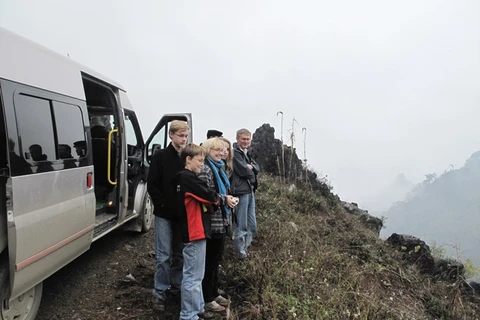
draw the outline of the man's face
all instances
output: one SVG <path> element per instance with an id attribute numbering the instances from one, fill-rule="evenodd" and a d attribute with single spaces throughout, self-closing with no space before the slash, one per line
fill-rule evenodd
<path id="1" fill-rule="evenodd" d="M 251 135 L 247 134 L 241 134 L 241 135 L 237 137 L 237 143 L 240 147 L 242 149 L 247 149 L 249 146 L 250 148 L 251 140 Z"/>
<path id="2" fill-rule="evenodd" d="M 181 130 L 174 133 L 170 133 L 170 137 L 172 141 L 172 143 L 176 148 L 181 149 L 185 147 L 188 139 L 189 134 L 189 130 Z"/>

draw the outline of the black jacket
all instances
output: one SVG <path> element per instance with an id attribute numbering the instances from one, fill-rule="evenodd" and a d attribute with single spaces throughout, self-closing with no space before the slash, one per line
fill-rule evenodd
<path id="1" fill-rule="evenodd" d="M 259 165 L 252 159 L 249 150 L 246 154 L 237 144 L 234 144 L 233 172 L 231 179 L 231 184 L 230 188 L 233 195 L 239 195 L 251 193 L 253 191 L 255 191 L 257 184 L 257 175 L 260 170 Z M 248 169 L 248 164 L 252 165 L 254 169 Z"/>
<path id="2" fill-rule="evenodd" d="M 174 177 L 183 167 L 180 156 L 171 143 L 170 143 L 167 148 L 157 151 L 152 157 L 147 183 L 147 189 L 154 205 L 154 215 L 171 220 L 175 220 L 179 217 L 177 213 L 178 209 L 176 198 L 176 187 L 173 182 Z"/>
<path id="3" fill-rule="evenodd" d="M 175 176 L 174 181 L 176 186 L 178 206 L 178 211 L 183 242 L 188 242 L 211 238 L 211 223 L 210 216 L 214 211 L 218 204 L 218 198 L 216 192 L 210 189 L 205 181 L 201 180 L 195 173 L 187 169 L 183 169 Z"/>

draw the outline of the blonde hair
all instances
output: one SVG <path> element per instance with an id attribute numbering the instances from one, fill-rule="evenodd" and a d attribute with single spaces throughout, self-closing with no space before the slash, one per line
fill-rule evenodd
<path id="1" fill-rule="evenodd" d="M 169 133 L 174 134 L 179 131 L 183 131 L 185 130 L 189 131 L 190 129 L 187 122 L 179 120 L 175 120 L 170 123 Z"/>
<path id="2" fill-rule="evenodd" d="M 243 129 L 239 129 L 236 133 L 236 138 L 238 138 L 242 135 L 246 134 L 250 136 L 251 137 L 252 135 L 250 131 L 248 129 L 242 128 Z"/>
<path id="3" fill-rule="evenodd" d="M 227 144 L 228 144 L 228 155 L 226 160 L 225 161 L 228 168 L 233 168 L 233 151 L 231 142 L 226 138 L 222 137 L 217 138 Z"/>
<path id="4" fill-rule="evenodd" d="M 205 141 L 202 145 L 202 146 L 207 154 L 213 149 L 218 148 L 224 148 L 224 142 L 217 137 L 213 138 L 211 138 Z"/>

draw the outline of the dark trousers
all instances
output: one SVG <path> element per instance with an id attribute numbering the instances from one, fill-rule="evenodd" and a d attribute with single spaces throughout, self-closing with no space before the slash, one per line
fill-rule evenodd
<path id="1" fill-rule="evenodd" d="M 218 271 L 220 262 L 223 255 L 224 248 L 225 242 L 225 234 L 214 234 L 211 239 L 207 239 L 206 251 L 205 272 L 204 277 L 202 283 L 202 287 L 205 304 L 212 301 L 218 296 Z"/>

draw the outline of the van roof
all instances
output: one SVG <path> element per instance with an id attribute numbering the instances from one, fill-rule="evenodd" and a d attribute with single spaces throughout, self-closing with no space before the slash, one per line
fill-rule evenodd
<path id="1" fill-rule="evenodd" d="M 87 74 L 110 85 L 123 91 L 125 91 L 121 85 L 67 57 L 5 29 L 0 26 L 0 41 L 1 45 L 0 54 L 0 78 L 25 84 L 83 100 L 85 100 L 85 94 L 82 81 L 82 73 Z"/>

